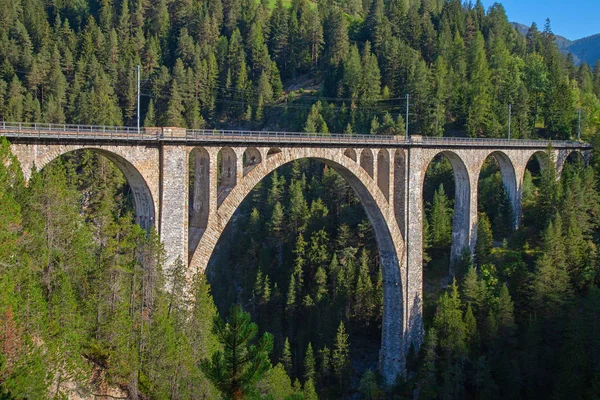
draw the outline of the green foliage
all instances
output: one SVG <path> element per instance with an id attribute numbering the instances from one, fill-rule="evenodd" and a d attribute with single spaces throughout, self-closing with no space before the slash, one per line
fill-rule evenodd
<path id="1" fill-rule="evenodd" d="M 440 184 L 434 195 L 430 213 L 430 221 L 429 225 L 431 234 L 431 240 L 432 246 L 439 247 L 447 247 L 451 245 L 452 223 L 452 210 L 448 199 L 445 192 L 443 184 Z"/>
<path id="2" fill-rule="evenodd" d="M 491 226 L 489 219 L 485 213 L 479 213 L 478 217 L 477 226 L 477 241 L 475 251 L 475 258 L 478 264 L 484 264 L 488 258 L 490 254 L 493 244 L 493 240 Z"/>
<path id="3" fill-rule="evenodd" d="M 341 389 L 342 381 L 348 372 L 349 364 L 349 346 L 348 335 L 346 332 L 343 322 L 340 322 L 335 339 L 332 357 L 331 359 L 334 372 L 338 378 L 340 383 L 340 387 Z"/>
<path id="4" fill-rule="evenodd" d="M 600 68 L 576 67 L 557 51 L 549 22 L 542 33 L 535 26 L 522 38 L 509 24 L 502 6 L 463 5 L 457 1 L 352 1 L 332 3 L 213 1 L 207 3 L 158 1 L 150 7 L 143 1 L 55 1 L 50 8 L 36 1 L 3 2 L 0 29 L 0 117 L 4 120 L 112 125 L 133 124 L 135 113 L 135 65 L 142 65 L 142 116 L 145 126 L 172 124 L 190 128 L 231 126 L 245 128 L 404 135 L 404 120 L 386 112 L 393 100 L 411 94 L 410 132 L 428 135 L 504 136 L 508 104 L 514 104 L 512 130 L 514 137 L 570 138 L 575 131 L 576 109 L 581 108 L 583 138 L 591 138 L 600 128 Z M 3 390 L 18 398 L 44 398 L 51 383 L 58 396 L 66 395 L 66 381 L 85 382 L 88 360 L 103 371 L 109 384 L 127 387 L 131 397 L 213 398 L 216 393 L 197 366 L 220 346 L 208 328 L 216 312 L 205 275 L 193 276 L 192 304 L 182 300 L 182 268 L 165 268 L 155 233 L 148 235 L 133 223 L 133 199 L 116 167 L 90 153 L 70 155 L 34 173 L 26 189 L 5 140 L 0 147 L 0 313 L 13 341 L 10 354 L 2 354 L 0 372 Z M 512 215 L 499 173 L 481 177 L 479 202 L 489 218 L 493 239 L 507 243 L 491 252 L 487 226 L 482 226 L 476 258 L 479 270 L 469 269 L 461 285 L 461 301 L 448 294 L 438 316 L 441 327 L 425 347 L 430 373 L 418 393 L 423 397 L 594 397 L 594 367 L 592 330 L 598 274 L 598 213 L 595 177 L 588 170 L 570 173 L 566 168 L 559 184 L 553 168 L 543 168 L 539 181 L 526 171 L 522 191 L 525 226 L 512 233 Z M 332 368 L 330 347 L 335 348 L 336 322 L 342 319 L 357 341 L 353 351 L 370 353 L 357 345 L 379 334 L 384 285 L 373 233 L 355 195 L 335 170 L 305 163 L 294 172 L 273 173 L 271 182 L 252 196 L 252 234 L 240 241 L 234 285 L 214 285 L 218 304 L 223 311 L 239 296 L 266 329 L 274 332 L 280 355 L 285 337 L 298 358 L 310 342 L 318 351 L 315 379 L 305 381 L 304 396 L 327 387 Z M 424 223 L 426 256 L 434 266 L 451 241 L 454 189 L 448 164 L 436 169 Z M 464 352 L 459 345 L 459 313 L 464 323 Z M 285 382 L 286 397 L 301 395 Z M 560 364 L 546 348 L 560 349 Z M 425 310 L 437 308 L 425 298 Z"/>
<path id="5" fill-rule="evenodd" d="M 304 377 L 306 381 L 312 380 L 314 382 L 316 375 L 316 367 L 314 355 L 312 345 L 313 344 L 309 343 L 304 357 Z"/>
<path id="6" fill-rule="evenodd" d="M 207 377 L 220 391 L 223 398 L 243 398 L 256 393 L 256 384 L 271 368 L 269 357 L 273 344 L 273 336 L 265 332 L 255 345 L 251 343 L 259 331 L 257 325 L 251 322 L 249 313 L 243 311 L 240 305 L 233 305 L 230 310 L 229 322 L 226 322 L 217 315 L 214 320 L 213 331 L 223 347 L 223 351 L 219 350 L 213 353 L 211 359 L 202 359 L 201 369 Z"/>

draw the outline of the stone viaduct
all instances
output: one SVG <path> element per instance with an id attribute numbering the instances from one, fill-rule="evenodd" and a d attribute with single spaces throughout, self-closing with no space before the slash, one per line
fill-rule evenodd
<path id="1" fill-rule="evenodd" d="M 214 248 L 227 224 L 244 199 L 260 181 L 277 168 L 294 160 L 305 158 L 317 159 L 339 172 L 356 192 L 374 229 L 378 246 L 384 281 L 384 306 L 379 367 L 389 383 L 404 372 L 406 355 L 411 345 L 419 348 L 423 337 L 422 314 L 422 247 L 423 187 L 426 170 L 434 158 L 443 155 L 450 161 L 454 172 L 456 193 L 451 255 L 455 260 L 465 248 L 473 249 L 476 241 L 478 177 L 484 161 L 489 157 L 496 158 L 514 213 L 514 227 L 518 228 L 521 217 L 521 192 L 526 165 L 532 157 L 537 157 L 542 168 L 554 167 L 560 173 L 567 158 L 572 152 L 578 152 L 587 160 L 592 152 L 589 145 L 577 142 L 553 142 L 539 141 L 410 137 L 354 136 L 265 132 L 219 131 L 206 130 L 193 131 L 177 128 L 147 128 L 140 131 L 128 128 L 2 123 L 0 134 L 7 137 L 27 179 L 33 167 L 40 169 L 62 154 L 81 149 L 91 149 L 113 161 L 123 172 L 134 194 L 137 222 L 144 228 L 156 227 L 167 252 L 167 267 L 178 257 L 187 262 L 190 276 L 206 268 Z"/>

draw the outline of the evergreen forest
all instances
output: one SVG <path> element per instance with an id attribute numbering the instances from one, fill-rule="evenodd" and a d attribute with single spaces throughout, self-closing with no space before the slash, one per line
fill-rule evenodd
<path id="1" fill-rule="evenodd" d="M 262 181 L 243 202 L 219 242 L 206 272 L 187 279 L 183 261 L 165 266 L 164 247 L 154 229 L 147 232 L 135 224 L 133 194 L 119 168 L 90 149 L 67 153 L 31 175 L 27 183 L 7 140 L 0 137 L 0 399 L 126 398 L 131 399 L 404 399 L 597 398 L 600 394 L 600 65 L 577 64 L 559 52 L 549 20 L 540 30 L 534 23 L 524 37 L 508 21 L 503 6 L 445 0 L 0 0 L 0 121 L 135 126 L 137 117 L 137 65 L 141 66 L 141 125 L 387 135 L 418 134 L 430 136 L 491 137 L 513 138 L 584 139 L 595 146 L 589 163 L 572 153 L 560 176 L 545 164 L 553 161 L 550 152 L 531 158 L 524 176 L 522 226 L 514 230 L 512 209 L 495 158 L 486 159 L 479 178 L 478 241 L 473 255 L 466 251 L 449 272 L 455 190 L 453 169 L 444 155 L 435 159 L 426 172 L 424 194 L 424 345 L 408 354 L 406 375 L 387 386 L 377 371 L 383 301 L 381 268 L 373 229 L 354 191 L 336 171 L 316 160 L 303 159 L 281 167 Z"/>

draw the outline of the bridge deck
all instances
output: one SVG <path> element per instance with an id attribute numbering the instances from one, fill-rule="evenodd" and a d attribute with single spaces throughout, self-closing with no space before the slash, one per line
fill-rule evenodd
<path id="1" fill-rule="evenodd" d="M 590 144 L 574 141 L 560 141 L 484 138 L 430 137 L 414 135 L 407 138 L 403 136 L 326 134 L 318 133 L 238 130 L 188 130 L 180 128 L 141 128 L 104 126 L 0 122 L 0 136 L 28 140 L 35 139 L 39 140 L 76 141 L 129 142 L 184 142 L 192 144 L 209 143 L 231 143 L 281 145 L 303 145 L 307 146 L 324 145 L 367 147 L 375 146 L 398 147 L 488 147 L 509 148 L 514 147 L 545 148 L 551 143 L 554 148 L 590 148 Z"/>

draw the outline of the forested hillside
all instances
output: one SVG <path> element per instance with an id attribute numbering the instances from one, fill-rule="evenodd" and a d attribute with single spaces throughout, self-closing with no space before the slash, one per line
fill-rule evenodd
<path id="1" fill-rule="evenodd" d="M 32 174 L 27 186 L 6 141 L 1 139 L 0 154 L 0 398 L 33 399 L 103 395 L 135 399 L 184 399 L 232 397 L 232 390 L 252 398 L 292 399 L 339 398 L 591 398 L 599 395 L 597 326 L 600 320 L 600 206 L 597 189 L 600 166 L 596 152 L 588 168 L 573 156 L 560 177 L 532 160 L 524 177 L 522 227 L 512 230 L 513 213 L 496 163 L 491 157 L 480 172 L 478 246 L 455 267 L 456 279 L 448 275 L 455 187 L 452 167 L 442 156 L 431 164 L 425 177 L 424 260 L 424 308 L 426 340 L 421 351 L 409 354 L 407 376 L 385 388 L 376 372 L 381 330 L 382 285 L 378 253 L 371 226 L 357 198 L 340 174 L 315 160 L 300 160 L 271 173 L 245 200 L 217 247 L 206 274 L 195 275 L 191 290 L 186 293 L 182 265 L 166 270 L 158 236 L 134 225 L 133 198 L 122 174 L 112 163 L 91 151 L 71 152 Z M 600 124 L 600 67 L 577 66 L 559 53 L 549 24 L 540 32 L 533 26 L 524 38 L 509 24 L 501 4 L 484 11 L 480 3 L 463 5 L 458 0 L 327 0 L 323 1 L 191 0 L 0 0 L 0 120 L 113 125 L 136 125 L 136 65 L 142 65 L 142 123 L 146 126 L 222 127 L 404 135 L 405 95 L 410 95 L 409 130 L 415 134 L 503 138 L 508 130 L 508 107 L 512 105 L 512 138 L 576 138 L 580 109 L 582 138 L 596 143 Z M 232 379 L 223 357 L 239 361 L 238 379 Z M 243 341 L 231 340 L 240 331 Z"/>

